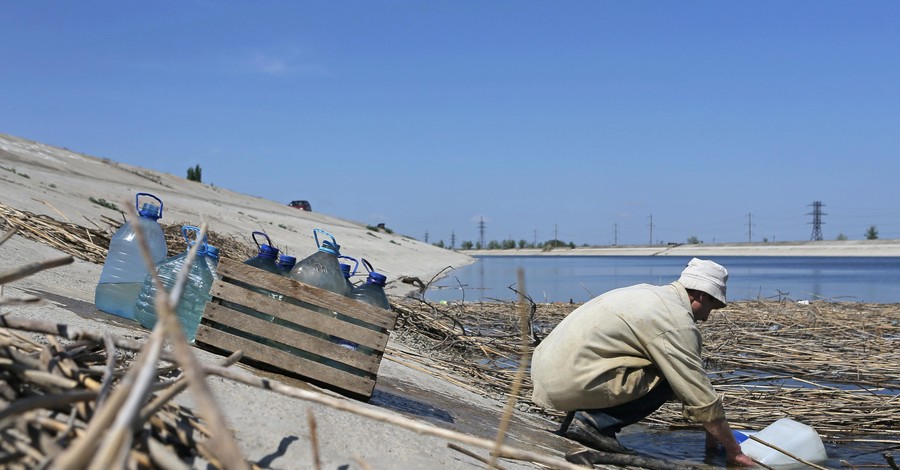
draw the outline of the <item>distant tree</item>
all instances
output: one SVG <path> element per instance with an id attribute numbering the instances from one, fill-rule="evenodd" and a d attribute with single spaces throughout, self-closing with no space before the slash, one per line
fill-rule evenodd
<path id="1" fill-rule="evenodd" d="M 873 240 L 878 239 L 878 231 L 876 227 L 877 226 L 871 225 L 866 231 L 865 235 L 867 240 Z"/>
<path id="2" fill-rule="evenodd" d="M 521 238 L 518 242 L 518 248 L 520 248 L 521 249 L 526 247 L 528 243 L 527 242 L 526 240 L 522 239 Z"/>
<path id="3" fill-rule="evenodd" d="M 460 246 L 461 250 L 471 250 L 473 247 L 473 243 L 470 241 L 463 241 Z"/>
<path id="4" fill-rule="evenodd" d="M 479 250 L 483 248 L 482 243 L 480 241 L 475 243 L 475 249 Z"/>
<path id="5" fill-rule="evenodd" d="M 694 236 L 692 236 L 687 239 L 687 243 L 690 244 L 700 244 L 701 242 L 698 237 Z"/>
<path id="6" fill-rule="evenodd" d="M 509 240 L 503 240 L 502 243 L 502 248 L 505 249 L 514 249 L 516 245 L 515 241 L 511 239 L 507 239 Z"/>
<path id="7" fill-rule="evenodd" d="M 844 241 L 848 240 L 848 238 L 845 234 L 841 233 L 839 233 L 836 238 L 836 240 L 840 241 Z"/>
<path id="8" fill-rule="evenodd" d="M 570 247 L 568 248 L 574 249 L 576 246 L 574 242 L 570 241 L 568 245 Z"/>
<path id="9" fill-rule="evenodd" d="M 494 249 L 501 249 L 501 245 L 498 241 L 494 240 L 490 240 L 492 241 L 488 242 L 487 249 L 493 250 Z"/>
<path id="10" fill-rule="evenodd" d="M 201 168 L 198 163 L 195 167 L 189 167 L 187 171 L 187 179 L 190 181 L 202 182 L 201 172 L 202 172 Z"/>
<path id="11" fill-rule="evenodd" d="M 443 248 L 445 247 L 444 242 L 443 240 L 440 240 L 436 243 L 434 243 L 434 246 L 441 247 L 439 248 Z"/>

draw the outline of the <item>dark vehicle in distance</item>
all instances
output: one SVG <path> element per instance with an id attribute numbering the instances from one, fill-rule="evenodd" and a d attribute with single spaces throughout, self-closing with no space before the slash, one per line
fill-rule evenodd
<path id="1" fill-rule="evenodd" d="M 311 206 L 309 202 L 305 200 L 293 200 L 295 201 L 291 201 L 288 205 L 292 207 L 306 211 L 311 211 Z"/>

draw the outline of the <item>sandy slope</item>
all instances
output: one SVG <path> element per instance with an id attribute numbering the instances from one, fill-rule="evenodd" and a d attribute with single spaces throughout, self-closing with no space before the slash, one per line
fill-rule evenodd
<path id="1" fill-rule="evenodd" d="M 19 210 L 48 215 L 56 219 L 90 227 L 97 225 L 106 228 L 102 216 L 122 221 L 121 212 L 91 202 L 91 198 L 111 202 L 123 210 L 135 201 L 135 195 L 140 192 L 151 193 L 163 201 L 163 223 L 198 225 L 207 220 L 210 230 L 243 238 L 250 247 L 256 246 L 251 238 L 252 231 L 265 231 L 277 248 L 300 259 L 317 251 L 312 229 L 320 228 L 332 234 L 340 245 L 342 254 L 368 260 L 376 270 L 388 276 L 390 293 L 409 290 L 409 285 L 393 282 L 404 276 L 418 277 L 426 281 L 448 266 L 460 267 L 475 261 L 467 255 L 440 248 L 397 234 L 377 233 L 367 229 L 365 224 L 341 219 L 315 212 L 307 212 L 288 207 L 285 202 L 277 202 L 238 193 L 211 185 L 192 182 L 181 177 L 84 155 L 7 135 L 0 134 L 0 202 Z M 365 269 L 360 265 L 359 271 L 363 276 Z"/>

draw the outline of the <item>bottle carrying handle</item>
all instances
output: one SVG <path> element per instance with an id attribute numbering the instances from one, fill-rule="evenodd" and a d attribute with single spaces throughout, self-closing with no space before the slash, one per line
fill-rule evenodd
<path id="1" fill-rule="evenodd" d="M 198 237 L 201 231 L 200 227 L 186 225 L 182 227 L 182 234 L 184 238 L 189 249 L 195 244 L 197 243 L 196 237 Z M 201 241 L 202 245 L 199 250 L 199 254 L 205 254 L 209 247 L 206 237 Z M 194 232 L 194 239 L 189 236 L 190 232 Z"/>
<path id="2" fill-rule="evenodd" d="M 337 258 L 342 259 L 348 259 L 353 261 L 354 265 L 350 275 L 351 276 L 355 275 L 358 269 L 359 263 L 359 261 L 353 257 L 341 255 Z"/>
<path id="3" fill-rule="evenodd" d="M 340 247 L 336 242 L 335 238 L 329 233 L 324 230 L 317 228 L 313 230 L 317 248 L 321 250 L 322 247 L 319 241 L 319 237 L 318 236 L 319 232 L 331 238 L 331 244 L 335 247 Z"/>
<path id="4" fill-rule="evenodd" d="M 363 264 L 369 273 L 375 272 L 374 271 L 374 269 L 372 265 L 364 258 L 363 257 L 362 262 Z"/>
<path id="5" fill-rule="evenodd" d="M 259 242 L 256 237 L 258 235 L 262 235 L 266 239 L 268 246 L 273 247 L 274 249 L 274 247 L 269 237 L 265 232 L 255 231 L 253 232 L 252 233 L 252 238 L 255 243 L 256 243 L 257 247 L 261 250 L 261 247 Z"/>
<path id="6" fill-rule="evenodd" d="M 135 208 L 140 214 L 139 199 L 142 196 L 146 196 L 155 200 L 159 203 L 159 218 L 162 218 L 163 210 L 163 202 L 157 197 L 149 193 L 140 192 L 135 194 Z"/>

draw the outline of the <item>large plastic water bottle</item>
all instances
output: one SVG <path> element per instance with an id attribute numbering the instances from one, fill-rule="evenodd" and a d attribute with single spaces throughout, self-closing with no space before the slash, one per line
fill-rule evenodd
<path id="1" fill-rule="evenodd" d="M 369 272 L 366 282 L 351 289 L 350 297 L 358 301 L 384 309 L 390 309 L 390 304 L 384 291 L 384 287 L 387 277 L 380 273 L 374 271 L 370 263 L 366 260 L 362 258 L 362 262 Z M 342 346 L 356 351 L 359 347 L 357 343 L 339 338 L 335 341 Z"/>
<path id="2" fill-rule="evenodd" d="M 191 265 L 188 278 L 175 312 L 184 330 L 185 335 L 189 342 L 193 342 L 198 327 L 207 302 L 211 300 L 210 291 L 214 278 L 206 258 L 207 245 L 205 240 L 196 241 L 190 238 L 189 233 L 194 232 L 199 234 L 200 229 L 192 226 L 182 226 L 182 233 L 188 243 L 189 249 L 179 254 L 164 260 L 157 268 L 157 273 L 166 292 L 170 291 L 185 263 L 190 247 L 195 243 L 202 243 L 197 254 L 197 259 Z M 135 306 L 135 319 L 146 328 L 151 329 L 155 326 L 157 319 L 155 304 L 156 288 L 152 276 L 148 274 L 143 284 Z"/>
<path id="3" fill-rule="evenodd" d="M 220 250 L 217 247 L 207 244 L 206 253 L 205 259 L 214 277 L 214 278 L 221 278 L 217 273 L 217 266 L 218 266 Z"/>
<path id="4" fill-rule="evenodd" d="M 108 252 L 95 293 L 95 305 L 99 310 L 129 319 L 134 319 L 134 306 L 144 280 L 149 271 L 143 258 L 136 234 L 137 230 L 142 230 L 143 237 L 147 241 L 153 261 L 157 264 L 166 258 L 167 250 L 164 232 L 157 220 L 162 217 L 163 203 L 159 198 L 147 193 L 136 193 L 134 206 L 138 209 L 139 199 L 143 196 L 156 200 L 160 205 L 147 202 L 138 211 L 140 217 L 135 221 L 129 221 L 117 230 L 111 240 Z"/>
<path id="5" fill-rule="evenodd" d="M 245 264 L 256 267 L 275 274 L 281 274 L 277 265 L 277 261 L 279 250 L 273 246 L 267 234 L 263 232 L 252 232 L 252 238 L 258 247 L 258 251 L 257 255 L 246 260 Z M 268 243 L 261 244 L 257 239 L 257 235 L 264 237 Z"/>
<path id="6" fill-rule="evenodd" d="M 355 258 L 345 255 L 341 255 L 338 259 L 346 259 L 351 261 L 355 264 L 351 265 L 347 263 L 340 263 L 340 267 L 343 275 L 346 280 L 351 292 L 354 286 L 350 278 L 355 275 L 358 268 L 359 262 Z"/>
<path id="7" fill-rule="evenodd" d="M 764 465 L 771 468 L 794 468 L 806 466 L 781 452 L 748 437 L 750 435 L 784 450 L 801 459 L 814 463 L 824 462 L 828 457 L 824 446 L 818 433 L 811 427 L 788 418 L 781 418 L 758 432 L 748 432 L 734 431 L 735 436 L 741 446 L 742 452 Z"/>
<path id="8" fill-rule="evenodd" d="M 362 302 L 378 307 L 389 310 L 390 304 L 384 289 L 386 282 L 386 276 L 373 270 L 371 264 L 363 258 L 362 262 L 369 272 L 366 282 L 353 288 L 351 292 L 350 297 Z"/>
<path id="9" fill-rule="evenodd" d="M 332 235 L 316 227 L 314 235 L 318 251 L 298 262 L 291 271 L 289 277 L 300 282 L 345 296 L 349 294 L 350 289 L 339 265 L 338 257 L 340 256 L 339 246 Z M 331 239 L 319 242 L 319 232 Z"/>
<path id="10" fill-rule="evenodd" d="M 278 269 L 280 274 L 286 277 L 289 276 L 290 272 L 296 264 L 297 259 L 293 256 L 281 254 L 279 257 L 277 264 Z"/>

